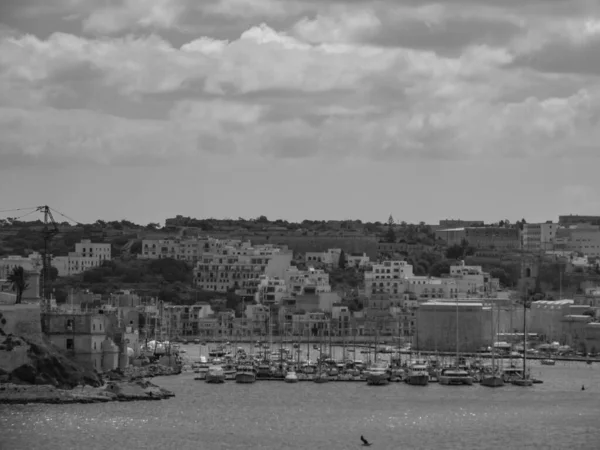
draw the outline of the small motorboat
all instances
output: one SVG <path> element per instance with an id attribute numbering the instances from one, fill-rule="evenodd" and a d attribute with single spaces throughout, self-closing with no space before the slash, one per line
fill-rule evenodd
<path id="1" fill-rule="evenodd" d="M 285 382 L 288 383 L 296 383 L 300 380 L 299 379 L 295 371 L 291 371 L 287 373 L 284 379 Z"/>

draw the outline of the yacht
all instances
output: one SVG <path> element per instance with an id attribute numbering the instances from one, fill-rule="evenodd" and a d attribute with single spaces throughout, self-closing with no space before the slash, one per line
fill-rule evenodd
<path id="1" fill-rule="evenodd" d="M 388 371 L 389 367 L 387 363 L 383 362 L 375 362 L 368 370 L 367 377 L 367 385 L 387 385 L 389 382 L 390 375 Z"/>
<path id="2" fill-rule="evenodd" d="M 416 385 L 425 386 L 429 384 L 429 370 L 427 365 L 422 363 L 414 363 L 409 366 L 407 373 L 406 382 L 411 385 Z"/>
<path id="3" fill-rule="evenodd" d="M 469 386 L 473 384 L 473 380 L 468 371 L 457 368 L 447 368 L 442 370 L 438 378 L 440 384 L 445 385 L 469 385 Z"/>
<path id="4" fill-rule="evenodd" d="M 541 365 L 550 365 L 554 366 L 555 364 L 556 363 L 554 359 L 545 358 L 547 359 L 541 359 Z"/>
<path id="5" fill-rule="evenodd" d="M 225 382 L 225 374 L 221 366 L 211 366 L 207 372 L 205 379 L 207 383 L 219 384 Z"/>
<path id="6" fill-rule="evenodd" d="M 284 380 L 287 383 L 296 383 L 300 380 L 299 379 L 295 371 L 291 371 L 287 373 Z"/>
<path id="7" fill-rule="evenodd" d="M 208 363 L 205 357 L 201 357 L 200 361 L 193 364 L 192 369 L 193 367 L 193 372 L 197 374 L 195 378 L 196 379 L 202 380 L 206 378 L 206 375 L 211 366 Z"/>
<path id="8" fill-rule="evenodd" d="M 247 384 L 256 382 L 256 372 L 252 364 L 243 364 L 238 366 L 235 375 L 235 379 L 236 383 L 245 383 Z"/>
<path id="9" fill-rule="evenodd" d="M 261 378 L 262 379 L 267 378 L 271 378 L 271 366 L 267 363 L 261 363 L 258 367 L 257 374 L 257 378 Z"/>

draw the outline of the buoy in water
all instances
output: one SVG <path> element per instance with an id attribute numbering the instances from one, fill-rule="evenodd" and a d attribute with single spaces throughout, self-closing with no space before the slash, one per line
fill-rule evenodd
<path id="1" fill-rule="evenodd" d="M 584 385 L 582 385 L 581 390 L 584 391 L 585 389 Z"/>

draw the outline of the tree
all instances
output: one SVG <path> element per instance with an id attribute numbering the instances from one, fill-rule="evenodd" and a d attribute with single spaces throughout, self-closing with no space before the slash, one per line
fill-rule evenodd
<path id="1" fill-rule="evenodd" d="M 22 298 L 24 291 L 30 286 L 27 282 L 29 275 L 25 271 L 22 266 L 18 266 L 13 268 L 12 272 L 8 275 L 7 281 L 11 283 L 12 287 L 12 290 L 16 292 L 16 303 L 19 304 L 22 302 Z"/>
<path id="2" fill-rule="evenodd" d="M 451 265 L 449 261 L 442 261 L 435 263 L 430 267 L 429 271 L 429 275 L 435 277 L 441 277 L 441 275 L 450 273 L 450 267 Z"/>
<path id="3" fill-rule="evenodd" d="M 340 269 L 345 269 L 347 265 L 346 255 L 345 254 L 344 250 L 341 250 L 341 252 L 339 258 L 339 262 L 338 264 Z"/>

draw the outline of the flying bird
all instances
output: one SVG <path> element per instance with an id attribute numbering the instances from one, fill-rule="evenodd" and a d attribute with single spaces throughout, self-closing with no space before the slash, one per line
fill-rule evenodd
<path id="1" fill-rule="evenodd" d="M 373 444 L 369 442 L 364 438 L 365 437 L 361 435 L 360 438 L 363 444 L 363 446 L 370 446 Z"/>

